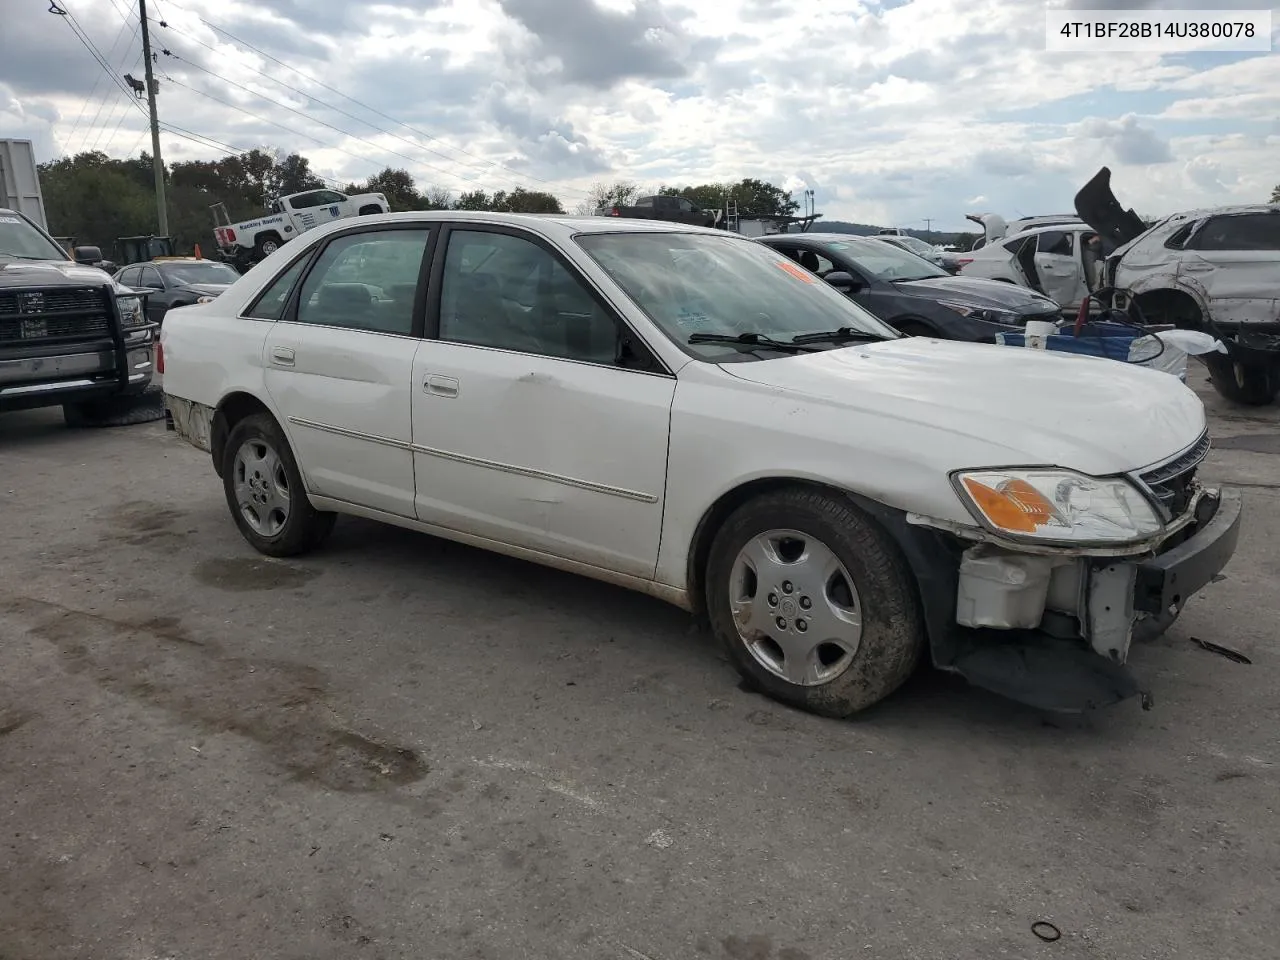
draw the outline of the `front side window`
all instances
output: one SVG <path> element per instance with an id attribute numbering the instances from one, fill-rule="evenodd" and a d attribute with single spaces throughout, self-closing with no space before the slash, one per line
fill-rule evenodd
<path id="1" fill-rule="evenodd" d="M 1205 251 L 1280 251 L 1280 213 L 1254 213 L 1213 217 L 1207 221 L 1196 236 L 1195 248 Z"/>
<path id="2" fill-rule="evenodd" d="M 692 333 L 736 336 L 750 332 L 785 341 L 798 334 L 849 327 L 891 339 L 899 337 L 893 329 L 781 253 L 763 244 L 743 239 L 673 231 L 649 233 L 629 232 L 578 235 L 576 241 L 671 340 L 702 359 L 719 362 L 734 358 L 752 360 L 760 357 L 713 344 L 687 342 Z"/>
<path id="3" fill-rule="evenodd" d="M 321 191 L 316 194 L 317 199 L 316 202 L 319 205 L 337 204 L 343 202 L 347 197 L 334 191 Z"/>
<path id="4" fill-rule="evenodd" d="M 321 192 L 311 192 L 298 195 L 289 199 L 288 202 L 293 209 L 305 209 L 314 207 L 319 205 L 322 201 L 320 200 Z"/>
<path id="5" fill-rule="evenodd" d="M 428 229 L 412 229 L 362 232 L 339 237 L 328 243 L 303 283 L 298 301 L 297 318 L 300 323 L 351 328 L 375 332 L 408 335 L 412 332 L 413 310 L 422 264 L 430 234 Z"/>
<path id="6" fill-rule="evenodd" d="M 164 289 L 164 283 L 158 271 L 153 267 L 145 267 L 142 271 L 140 282 L 143 287 L 162 290 Z"/>
<path id="7" fill-rule="evenodd" d="M 444 340 L 588 362 L 613 364 L 618 348 L 618 328 L 612 316 L 593 297 L 580 278 L 544 248 L 528 239 L 506 234 L 456 229 L 450 233 L 441 290 L 440 338 Z"/>

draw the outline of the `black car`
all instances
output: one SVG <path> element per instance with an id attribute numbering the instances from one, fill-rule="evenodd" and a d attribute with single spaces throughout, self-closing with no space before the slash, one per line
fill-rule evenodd
<path id="1" fill-rule="evenodd" d="M 115 273 L 115 279 L 124 286 L 147 293 L 147 318 L 154 323 L 160 323 L 169 308 L 193 304 L 217 297 L 241 276 L 233 267 L 218 261 L 193 258 L 173 258 L 126 266 Z"/>
<path id="2" fill-rule="evenodd" d="M 994 342 L 996 333 L 1016 331 L 1029 320 L 1058 320 L 1062 313 L 1057 302 L 1023 287 L 991 280 L 955 276 L 915 254 L 879 239 L 843 234 L 773 234 L 757 241 L 779 250 L 903 333 L 977 342 Z"/>

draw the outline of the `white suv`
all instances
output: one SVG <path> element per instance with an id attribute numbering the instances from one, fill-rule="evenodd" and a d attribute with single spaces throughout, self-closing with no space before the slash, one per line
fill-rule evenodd
<path id="1" fill-rule="evenodd" d="M 654 221 L 413 211 L 318 227 L 263 261 L 211 303 L 172 310 L 162 329 L 163 374 L 173 429 L 211 456 L 234 521 L 253 548 L 278 557 L 317 548 L 340 513 L 376 519 L 612 582 L 705 614 L 738 671 L 773 697 L 827 715 L 849 715 L 885 697 L 905 680 L 922 654 L 977 684 L 1046 709 L 1077 710 L 1130 697 L 1140 688 L 1125 665 L 1133 634 L 1158 632 L 1229 561 L 1242 516 L 1238 493 L 1202 488 L 1194 475 L 1208 448 L 1204 407 L 1176 377 L 1111 361 L 901 335 L 780 253 L 725 231 Z"/>

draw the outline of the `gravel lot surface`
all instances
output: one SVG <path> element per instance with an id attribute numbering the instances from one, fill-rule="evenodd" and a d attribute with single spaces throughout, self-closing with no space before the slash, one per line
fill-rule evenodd
<path id="1" fill-rule="evenodd" d="M 715 646 L 676 609 L 610 587 L 365 521 L 343 520 L 324 552 L 292 562 L 269 561 L 252 552 L 234 529 L 208 459 L 156 425 L 71 432 L 54 410 L 0 416 L 0 890 L 0 960 L 275 958 L 561 958 L 787 960 L 854 958 L 1274 958 L 1280 899 L 1280 664 L 1275 637 L 1280 616 L 1280 409 L 1227 409 L 1191 367 L 1212 413 L 1216 447 L 1206 475 L 1245 486 L 1247 526 L 1226 578 L 1197 596 L 1170 635 L 1132 655 L 1155 697 L 1150 713 L 1133 702 L 1082 719 L 1049 718 L 927 672 L 856 722 L 826 722 L 745 692 Z M 1192 645 L 1192 635 L 1234 648 L 1253 660 L 1240 665 Z M 1061 941 L 1046 945 L 1030 929 L 1042 918 L 1061 928 Z"/>

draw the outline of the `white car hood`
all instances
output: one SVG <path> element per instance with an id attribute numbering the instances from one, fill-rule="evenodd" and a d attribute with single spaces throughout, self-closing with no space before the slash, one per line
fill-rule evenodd
<path id="1" fill-rule="evenodd" d="M 913 459 L 946 470 L 985 466 L 1057 465 L 1097 476 L 1132 471 L 1173 456 L 1196 442 L 1206 427 L 1205 409 L 1196 394 L 1173 375 L 1111 360 L 1022 348 L 908 337 L 902 339 L 756 362 L 727 363 L 721 369 L 738 378 L 819 402 L 849 416 L 851 446 L 871 453 L 890 447 L 904 452 L 915 445 Z M 952 442 L 938 443 L 940 433 Z"/>

